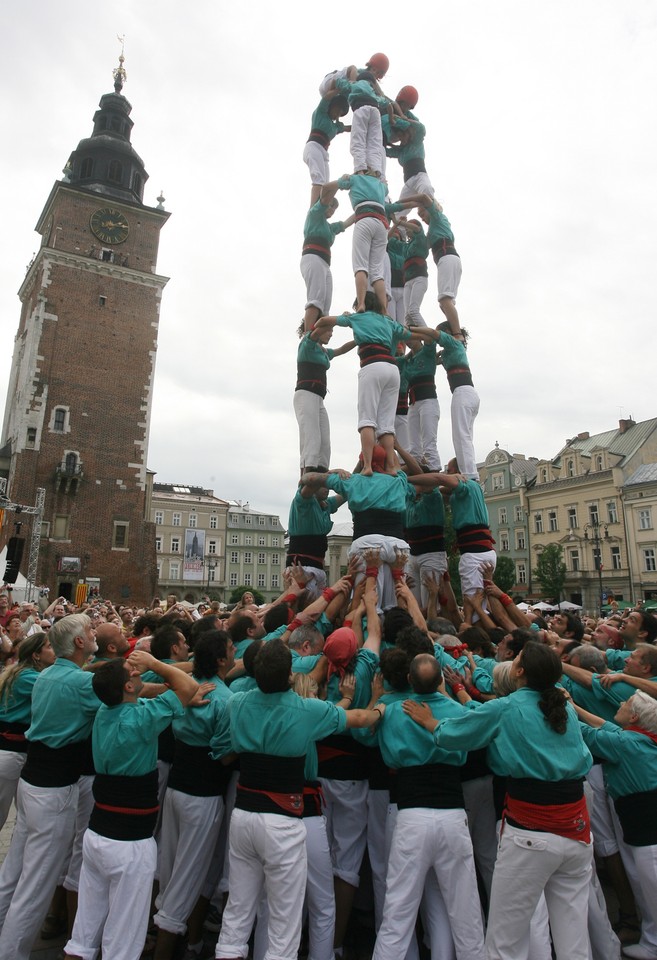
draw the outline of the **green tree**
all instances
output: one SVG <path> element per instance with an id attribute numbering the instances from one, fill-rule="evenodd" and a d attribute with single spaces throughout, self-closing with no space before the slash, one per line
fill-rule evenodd
<path id="1" fill-rule="evenodd" d="M 549 544 L 539 556 L 534 574 L 535 578 L 540 582 L 543 595 L 559 603 L 566 578 L 567 569 L 563 559 L 563 548 L 557 544 Z"/>
<path id="2" fill-rule="evenodd" d="M 232 592 L 229 599 L 229 603 L 234 604 L 241 600 L 244 593 L 249 592 L 253 594 L 255 603 L 259 605 L 266 603 L 266 600 L 260 592 L 254 588 L 242 585 L 243 586 L 236 587 Z"/>
<path id="3" fill-rule="evenodd" d="M 493 577 L 493 581 L 500 589 L 506 593 L 512 591 L 516 581 L 515 565 L 511 558 L 503 555 L 498 557 L 495 571 Z"/>

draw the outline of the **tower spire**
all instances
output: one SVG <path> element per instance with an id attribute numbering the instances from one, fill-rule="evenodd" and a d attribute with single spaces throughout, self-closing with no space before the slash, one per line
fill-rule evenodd
<path id="1" fill-rule="evenodd" d="M 123 86 L 127 79 L 127 74 L 123 65 L 125 60 L 124 52 L 125 42 L 125 35 L 121 36 L 117 36 L 117 38 L 121 44 L 121 53 L 119 56 L 119 66 L 112 71 L 114 79 L 114 89 L 117 94 L 121 93 Z"/>

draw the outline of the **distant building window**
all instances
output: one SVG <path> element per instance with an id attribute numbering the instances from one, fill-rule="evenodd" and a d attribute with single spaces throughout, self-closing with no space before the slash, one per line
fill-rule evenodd
<path id="1" fill-rule="evenodd" d="M 34 447 L 36 443 L 37 429 L 32 427 L 27 428 L 26 445 L 29 447 Z"/>
<path id="2" fill-rule="evenodd" d="M 172 516 L 172 526 L 181 526 L 181 513 L 177 512 L 174 512 Z"/>
<path id="3" fill-rule="evenodd" d="M 657 568 L 655 552 L 653 548 L 643 549 L 644 567 L 644 572 L 655 572 Z"/>
<path id="4" fill-rule="evenodd" d="M 52 539 L 68 539 L 69 535 L 69 521 L 70 519 L 68 515 L 56 515 L 53 522 Z"/>
<path id="5" fill-rule="evenodd" d="M 85 179 L 91 177 L 93 172 L 93 159 L 88 157 L 83 160 L 80 169 L 80 178 Z"/>
<path id="6" fill-rule="evenodd" d="M 578 572 L 580 569 L 580 555 L 578 549 L 572 549 L 569 551 L 569 555 L 571 563 L 571 570 L 574 572 Z"/>
<path id="7" fill-rule="evenodd" d="M 516 550 L 524 550 L 526 542 L 525 539 L 525 535 L 524 531 L 516 531 Z"/>
<path id="8" fill-rule="evenodd" d="M 263 516 L 258 516 L 258 523 L 261 527 L 262 526 L 266 525 L 266 518 Z"/>
<path id="9" fill-rule="evenodd" d="M 264 574 L 258 574 L 257 583 L 258 587 L 262 588 L 266 587 L 266 575 Z"/>
<path id="10" fill-rule="evenodd" d="M 273 575 L 272 578 L 271 582 L 272 588 L 278 589 L 279 587 L 279 575 Z"/>
<path id="11" fill-rule="evenodd" d="M 114 262 L 114 252 L 111 250 L 106 248 L 102 248 L 100 254 L 100 259 L 104 262 Z"/>
<path id="12" fill-rule="evenodd" d="M 245 551 L 244 556 L 244 563 L 247 564 L 252 564 L 253 560 L 252 558 L 253 556 L 251 551 Z"/>
<path id="13" fill-rule="evenodd" d="M 155 511 L 154 517 L 154 521 L 156 525 L 162 525 L 164 520 L 162 511 Z"/>
<path id="14" fill-rule="evenodd" d="M 258 545 L 261 546 L 265 546 L 266 544 L 266 540 L 265 536 L 260 535 L 258 539 Z"/>
<path id="15" fill-rule="evenodd" d="M 238 551 L 231 551 L 230 558 L 230 562 L 233 563 L 238 563 L 239 559 Z"/>
<path id="16" fill-rule="evenodd" d="M 249 514 L 244 517 L 244 521 L 245 525 L 252 525 L 252 518 Z"/>
<path id="17" fill-rule="evenodd" d="M 619 546 L 612 546 L 611 550 L 612 570 L 620 570 L 622 562 L 621 559 L 621 551 Z"/>
<path id="18" fill-rule="evenodd" d="M 548 478 L 548 472 L 547 468 L 542 468 L 541 473 L 541 478 L 542 482 L 547 482 Z"/>
<path id="19" fill-rule="evenodd" d="M 492 487 L 493 491 L 500 490 L 504 488 L 504 475 L 500 473 L 492 475 Z"/>
<path id="20" fill-rule="evenodd" d="M 155 544 L 156 552 L 161 552 L 162 550 L 162 538 L 159 536 L 155 538 Z"/>
<path id="21" fill-rule="evenodd" d="M 231 544 L 235 545 L 239 543 L 239 538 L 238 534 L 234 533 L 231 534 L 231 538 L 230 540 Z"/>
<path id="22" fill-rule="evenodd" d="M 214 582 L 216 579 L 216 571 L 214 567 L 210 567 L 208 570 L 208 582 Z"/>
<path id="23" fill-rule="evenodd" d="M 99 306 L 103 307 L 105 306 L 107 301 L 107 297 L 103 295 L 99 295 Z"/>
<path id="24" fill-rule="evenodd" d="M 516 572 L 517 580 L 518 584 L 526 584 L 527 580 L 527 571 L 525 563 L 516 563 Z"/>
<path id="25" fill-rule="evenodd" d="M 230 575 L 229 582 L 229 586 L 232 587 L 236 587 L 238 582 L 238 577 L 237 573 L 231 573 Z"/>
<path id="26" fill-rule="evenodd" d="M 126 522 L 114 521 L 113 526 L 113 534 L 112 547 L 116 549 L 127 549 L 128 545 L 129 524 Z"/>
<path id="27" fill-rule="evenodd" d="M 549 511 L 548 517 L 549 521 L 549 532 L 556 532 L 558 529 L 558 521 L 557 510 Z"/>
<path id="28" fill-rule="evenodd" d="M 639 510 L 639 529 L 643 530 L 652 529 L 651 508 Z"/>
<path id="29" fill-rule="evenodd" d="M 121 162 L 117 160 L 111 160 L 108 167 L 108 180 L 118 183 L 122 182 L 123 175 L 123 171 Z"/>
<path id="30" fill-rule="evenodd" d="M 266 563 L 266 555 L 264 552 L 260 552 L 259 554 L 258 552 L 258 559 L 257 561 L 259 565 L 262 565 Z"/>
<path id="31" fill-rule="evenodd" d="M 507 507 L 500 507 L 498 510 L 498 522 L 501 524 L 505 524 L 508 522 L 507 517 Z"/>
<path id="32" fill-rule="evenodd" d="M 213 555 L 217 553 L 217 544 L 216 540 L 210 540 L 208 544 L 208 554 L 209 554 Z"/>
<path id="33" fill-rule="evenodd" d="M 234 514 L 230 514 L 229 516 L 229 520 L 232 526 L 233 525 L 238 525 L 238 516 Z"/>
<path id="34" fill-rule="evenodd" d="M 53 427 L 52 427 L 55 432 L 64 432 L 66 427 L 67 415 L 67 409 L 59 407 L 54 410 Z"/>
<path id="35" fill-rule="evenodd" d="M 593 567 L 596 572 L 602 570 L 602 557 L 600 548 L 593 548 L 592 552 L 593 562 Z"/>
<path id="36" fill-rule="evenodd" d="M 169 566 L 169 572 L 171 580 L 178 580 L 180 575 L 180 566 L 179 562 L 175 561 L 170 561 Z"/>
<path id="37" fill-rule="evenodd" d="M 500 548 L 502 552 L 509 550 L 509 537 L 507 533 L 505 533 L 500 535 Z"/>
<path id="38" fill-rule="evenodd" d="M 196 528 L 197 526 L 197 515 L 194 513 L 190 513 L 189 518 L 189 527 L 192 528 Z"/>
<path id="39" fill-rule="evenodd" d="M 245 535 L 245 545 L 250 546 L 252 545 L 253 539 L 251 535 Z"/>
<path id="40" fill-rule="evenodd" d="M 276 536 L 272 538 L 272 546 L 275 547 L 279 547 L 279 538 Z"/>
<path id="41" fill-rule="evenodd" d="M 171 551 L 169 552 L 176 553 L 180 553 L 180 537 L 176 536 L 171 538 Z"/>
<path id="42" fill-rule="evenodd" d="M 141 197 L 142 183 L 142 179 L 139 173 L 135 172 L 133 175 L 132 188 L 134 193 Z"/>
<path id="43" fill-rule="evenodd" d="M 577 528 L 578 524 L 577 515 L 577 511 L 576 507 L 568 507 L 568 526 L 571 530 Z"/>
<path id="44" fill-rule="evenodd" d="M 618 523 L 618 518 L 616 501 L 608 501 L 606 505 L 607 507 L 607 519 L 609 523 Z"/>
<path id="45" fill-rule="evenodd" d="M 280 562 L 280 558 L 278 553 L 274 553 L 273 555 L 272 553 L 271 560 L 272 566 L 278 566 Z"/>
<path id="46" fill-rule="evenodd" d="M 522 506 L 516 505 L 514 511 L 515 522 L 521 522 L 523 519 L 523 511 Z"/>
<path id="47" fill-rule="evenodd" d="M 216 514 L 212 514 L 210 517 L 210 521 L 209 525 L 210 529 L 217 529 L 218 525 L 218 518 Z"/>
<path id="48" fill-rule="evenodd" d="M 252 574 L 248 573 L 244 575 L 244 582 L 245 586 L 252 586 Z"/>
<path id="49" fill-rule="evenodd" d="M 589 520 L 592 525 L 597 525 L 599 522 L 598 504 L 589 504 Z"/>
<path id="50" fill-rule="evenodd" d="M 597 455 L 595 461 L 596 465 L 596 469 L 597 471 L 601 471 L 603 467 L 603 459 L 602 455 Z"/>
<path id="51" fill-rule="evenodd" d="M 534 516 L 534 533 L 543 533 L 543 518 L 541 513 L 536 513 Z"/>
<path id="52" fill-rule="evenodd" d="M 574 477 L 575 473 L 574 460 L 570 459 L 567 462 L 567 477 Z"/>

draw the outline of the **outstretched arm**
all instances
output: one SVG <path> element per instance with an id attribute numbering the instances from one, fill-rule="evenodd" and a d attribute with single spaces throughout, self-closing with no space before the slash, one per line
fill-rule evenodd
<path id="1" fill-rule="evenodd" d="M 356 347 L 356 344 L 354 340 L 351 340 L 344 344 L 340 347 L 333 350 L 334 357 L 341 356 L 347 353 Z"/>

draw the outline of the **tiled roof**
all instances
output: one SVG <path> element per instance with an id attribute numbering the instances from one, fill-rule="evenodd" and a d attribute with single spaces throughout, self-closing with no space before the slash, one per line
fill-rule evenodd
<path id="1" fill-rule="evenodd" d="M 625 482 L 625 486 L 657 481 L 657 463 L 649 463 L 640 465 L 637 469 Z"/>
<path id="2" fill-rule="evenodd" d="M 619 465 L 623 467 L 623 462 L 634 454 L 657 427 L 657 417 L 628 427 L 622 434 L 619 428 L 594 435 L 584 439 L 573 438 L 559 453 L 554 459 L 554 464 L 558 466 L 562 457 L 572 450 L 579 451 L 583 457 L 590 457 L 593 453 L 602 449 L 608 450 L 611 454 L 621 458 Z"/>

